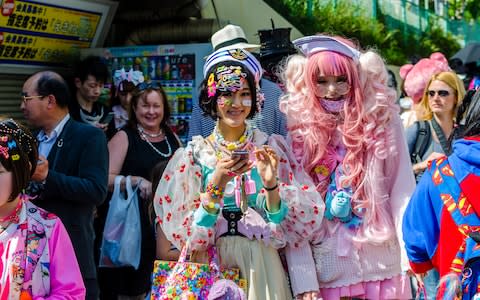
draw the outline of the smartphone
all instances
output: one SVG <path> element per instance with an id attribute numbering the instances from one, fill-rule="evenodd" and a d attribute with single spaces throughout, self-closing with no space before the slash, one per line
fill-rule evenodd
<path id="1" fill-rule="evenodd" d="M 240 157 L 240 159 L 248 159 L 249 155 L 249 152 L 246 150 L 233 150 L 232 153 L 232 159 L 235 158 Z"/>
<path id="2" fill-rule="evenodd" d="M 115 113 L 111 112 L 109 113 L 105 116 L 105 117 L 100 120 L 100 123 L 103 124 L 109 124 L 112 120 L 114 116 L 114 114 Z"/>

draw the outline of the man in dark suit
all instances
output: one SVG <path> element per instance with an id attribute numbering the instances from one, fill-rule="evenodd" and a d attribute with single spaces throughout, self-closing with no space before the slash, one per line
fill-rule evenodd
<path id="1" fill-rule="evenodd" d="M 33 126 L 39 129 L 37 137 L 39 144 L 39 162 L 32 179 L 36 184 L 42 187 L 39 197 L 34 200 L 35 204 L 59 216 L 64 224 L 71 238 L 82 274 L 87 292 L 87 299 L 98 299 L 98 290 L 93 246 L 94 234 L 93 225 L 94 207 L 104 201 L 107 193 L 108 171 L 108 153 L 106 137 L 100 129 L 75 121 L 69 116 L 68 103 L 70 96 L 66 82 L 59 74 L 49 71 L 43 71 L 30 76 L 23 85 L 21 109 L 27 121 Z"/>

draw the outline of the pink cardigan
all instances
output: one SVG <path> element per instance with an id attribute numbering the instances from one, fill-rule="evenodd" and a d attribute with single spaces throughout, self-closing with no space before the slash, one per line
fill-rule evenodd
<path id="1" fill-rule="evenodd" d="M 340 248 L 351 243 L 347 240 L 345 244 L 342 239 L 338 239 L 339 230 L 328 233 L 332 227 L 332 221 L 322 220 L 322 243 L 318 245 L 306 244 L 299 248 L 286 247 L 286 255 L 292 288 L 294 295 L 310 291 L 317 291 L 321 288 L 333 288 L 347 286 L 362 282 L 367 282 L 393 278 L 409 268 L 402 236 L 401 227 L 402 217 L 411 195 L 415 187 L 415 183 L 400 118 L 395 117 L 392 121 L 395 136 L 391 138 L 395 141 L 395 148 L 398 153 L 396 157 L 389 157 L 384 163 L 384 171 L 389 197 L 388 201 L 395 228 L 395 233 L 391 240 L 387 241 L 378 247 L 368 242 L 364 242 L 357 254 L 366 255 L 357 258 L 349 253 L 346 257 L 342 257 L 342 262 L 352 266 L 349 272 L 339 275 L 320 273 L 325 271 L 335 273 L 335 261 L 330 260 L 330 258 L 336 259 L 337 243 L 342 244 Z M 376 257 L 382 257 L 389 263 L 394 263 L 389 269 L 373 268 L 367 271 L 362 266 L 364 259 L 374 261 Z M 329 282 L 322 282 L 321 277 L 330 277 Z M 329 260 L 325 265 L 320 261 Z M 355 247 L 350 247 L 350 249 L 358 247 L 358 242 Z M 387 247 L 389 253 L 384 253 Z"/>
<path id="2" fill-rule="evenodd" d="M 64 226 L 58 217 L 39 208 L 27 201 L 22 204 L 18 223 L 11 223 L 0 235 L 0 253 L 1 257 L 0 274 L 0 299 L 19 299 L 21 293 L 28 294 L 34 299 L 85 299 L 85 289 L 80 271 L 74 251 L 69 237 Z"/>

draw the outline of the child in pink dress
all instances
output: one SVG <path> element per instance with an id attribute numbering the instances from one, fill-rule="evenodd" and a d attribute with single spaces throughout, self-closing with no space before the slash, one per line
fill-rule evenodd
<path id="1" fill-rule="evenodd" d="M 27 200 L 30 198 L 23 192 L 36 168 L 38 156 L 35 138 L 24 128 L 11 119 L 0 122 L 0 291 L 0 299 L 85 299 L 85 289 L 79 268 L 71 242 L 63 224 L 58 217 L 39 208 Z"/>
<path id="2" fill-rule="evenodd" d="M 308 300 L 320 296 L 326 299 L 354 298 L 369 299 L 410 299 L 411 295 L 408 278 L 401 272 L 409 269 L 405 259 L 401 263 L 402 251 L 401 222 L 403 213 L 415 185 L 411 170 L 410 162 L 395 101 L 395 91 L 387 87 L 387 69 L 381 57 L 372 51 L 360 52 L 350 41 L 340 38 L 322 35 L 300 38 L 293 42 L 303 54 L 290 57 L 284 73 L 288 93 L 281 103 L 281 109 L 286 113 L 291 144 L 297 159 L 314 181 L 318 190 L 325 200 L 325 214 L 318 240 L 312 240 L 308 247 L 287 247 L 286 254 L 294 294 Z"/>

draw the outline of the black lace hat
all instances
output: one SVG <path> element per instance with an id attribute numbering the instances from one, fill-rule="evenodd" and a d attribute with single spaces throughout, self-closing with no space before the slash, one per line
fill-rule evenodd
<path id="1" fill-rule="evenodd" d="M 290 36 L 291 28 L 273 28 L 269 29 L 259 30 L 258 32 L 261 44 L 260 51 L 260 58 L 266 58 L 272 56 L 286 56 L 297 52 L 290 40 Z"/>

